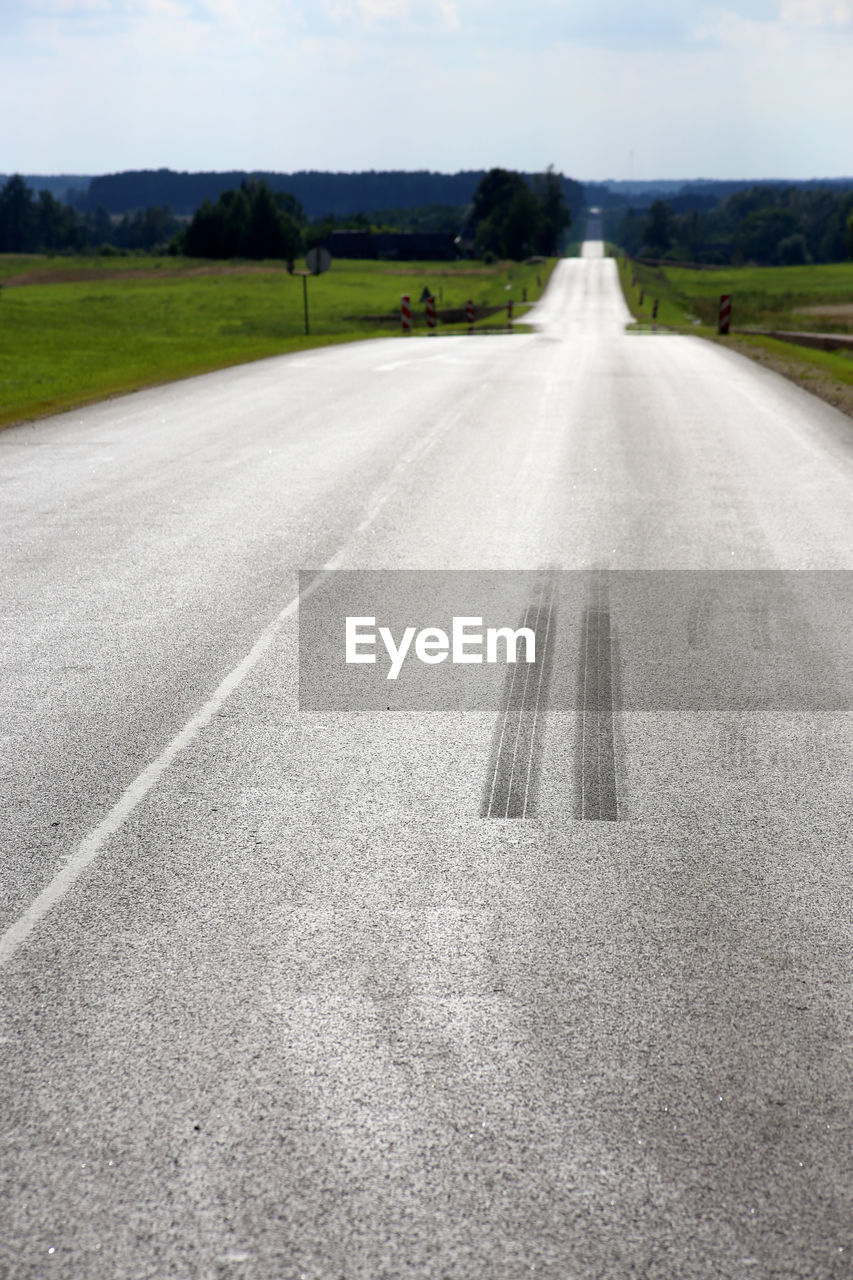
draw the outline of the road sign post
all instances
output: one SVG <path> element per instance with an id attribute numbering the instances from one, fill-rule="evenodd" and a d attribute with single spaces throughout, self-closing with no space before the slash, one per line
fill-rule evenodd
<path id="1" fill-rule="evenodd" d="M 319 275 L 329 270 L 331 263 L 331 255 L 324 247 L 317 247 L 308 251 L 306 255 L 306 271 L 292 274 L 301 275 L 303 284 L 304 322 L 305 334 L 309 335 L 309 317 L 307 279 L 309 275 Z"/>
<path id="2" fill-rule="evenodd" d="M 474 302 L 470 299 L 466 301 L 466 316 L 469 327 L 468 331 L 469 333 L 473 332 L 474 312 Z"/>
<path id="3" fill-rule="evenodd" d="M 434 297 L 430 296 L 426 300 L 426 318 L 428 329 L 433 330 L 436 326 L 436 309 Z"/>
<path id="4" fill-rule="evenodd" d="M 412 322 L 411 299 L 410 295 L 401 295 L 401 326 L 404 333 L 412 332 Z"/>

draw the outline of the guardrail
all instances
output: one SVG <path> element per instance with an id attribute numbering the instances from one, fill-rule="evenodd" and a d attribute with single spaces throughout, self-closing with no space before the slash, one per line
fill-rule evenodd
<path id="1" fill-rule="evenodd" d="M 798 331 L 774 331 L 745 328 L 738 331 L 744 335 L 768 337 L 806 347 L 827 351 L 839 348 L 853 350 L 853 334 L 814 333 Z"/>

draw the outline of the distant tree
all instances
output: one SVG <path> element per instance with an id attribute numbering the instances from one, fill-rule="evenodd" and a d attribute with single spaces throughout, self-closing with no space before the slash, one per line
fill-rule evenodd
<path id="1" fill-rule="evenodd" d="M 700 215 L 699 211 L 694 209 L 685 214 L 680 221 L 676 239 L 681 239 L 686 246 L 688 258 L 692 260 L 696 258 L 701 250 L 702 238 Z"/>
<path id="2" fill-rule="evenodd" d="M 291 218 L 301 227 L 306 221 L 306 215 L 302 203 L 291 193 L 271 188 L 277 205 L 280 211 Z"/>
<path id="3" fill-rule="evenodd" d="M 186 230 L 185 251 L 188 256 L 225 259 L 237 256 L 241 246 L 244 227 L 248 217 L 248 204 L 244 192 L 231 190 L 222 194 L 215 204 L 206 199 L 199 208 Z"/>
<path id="4" fill-rule="evenodd" d="M 687 256 L 694 261 L 717 264 L 751 261 L 761 264 L 842 261 L 849 254 L 848 222 L 853 212 L 853 182 L 748 185 L 734 190 L 726 183 L 705 184 L 721 197 L 715 207 L 709 207 L 707 195 L 687 187 L 666 202 L 680 210 L 668 230 L 672 237 L 670 246 L 661 254 L 662 241 L 667 240 L 650 225 L 653 206 L 648 209 L 641 229 L 642 214 L 631 209 L 621 215 L 617 205 L 605 206 L 605 219 L 613 229 L 612 236 L 629 254 L 675 258 Z M 653 255 L 647 240 L 657 239 Z"/>
<path id="5" fill-rule="evenodd" d="M 553 256 L 559 253 L 572 219 L 560 179 L 554 172 L 553 165 L 549 165 L 544 174 L 536 176 L 532 181 L 531 186 L 539 205 L 539 214 L 537 232 L 537 251 L 549 256 Z"/>
<path id="6" fill-rule="evenodd" d="M 103 205 L 99 205 L 87 219 L 87 228 L 89 233 L 90 241 L 96 245 L 100 245 L 111 241 L 113 236 L 113 223 L 108 210 Z"/>
<path id="7" fill-rule="evenodd" d="M 0 251 L 15 253 L 31 252 L 35 249 L 36 217 L 32 192 L 20 175 L 12 175 L 0 190 Z"/>
<path id="8" fill-rule="evenodd" d="M 276 258 L 291 260 L 300 253 L 302 239 L 300 229 L 295 220 L 289 213 L 283 212 L 279 203 L 266 183 L 258 183 L 248 198 L 248 207 L 240 242 L 242 256 L 255 259 Z"/>
<path id="9" fill-rule="evenodd" d="M 853 258 L 853 211 L 851 211 L 846 224 L 846 252 L 848 258 Z"/>
<path id="10" fill-rule="evenodd" d="M 520 174 L 499 168 L 493 168 L 484 175 L 477 187 L 473 196 L 472 219 L 475 224 L 479 224 L 505 208 L 524 181 Z"/>
<path id="11" fill-rule="evenodd" d="M 41 190 L 37 197 L 18 174 L 8 180 L 0 192 L 0 250 L 8 252 L 50 252 L 82 249 L 87 243 L 86 228 L 76 211 L 70 205 L 60 203 L 49 190 Z"/>
<path id="12" fill-rule="evenodd" d="M 732 226 L 737 225 L 752 214 L 776 206 L 778 201 L 778 188 L 768 185 L 760 185 L 747 188 L 734 192 L 727 197 L 720 207 L 721 217 Z"/>
<path id="13" fill-rule="evenodd" d="M 630 206 L 619 223 L 615 232 L 614 237 L 630 256 L 637 255 L 643 241 L 643 230 L 645 221 L 641 213 Z"/>
<path id="14" fill-rule="evenodd" d="M 172 250 L 192 256 L 222 259 L 240 256 L 253 259 L 268 258 L 294 259 L 302 250 L 302 231 L 297 219 L 301 214 L 301 205 L 283 193 L 273 193 L 265 181 L 251 179 L 238 188 L 224 191 L 214 204 L 208 199 L 202 203 L 183 235 L 172 241 Z"/>
<path id="15" fill-rule="evenodd" d="M 47 189 L 39 192 L 33 212 L 35 239 L 40 250 L 47 251 L 60 247 L 64 247 L 63 242 L 66 238 L 69 228 L 65 209 Z"/>
<path id="16" fill-rule="evenodd" d="M 247 244 L 245 234 L 250 212 L 250 202 L 245 185 L 238 189 L 226 191 L 219 197 L 218 205 L 223 209 L 222 240 L 218 257 L 227 258 L 246 255 Z"/>
<path id="17" fill-rule="evenodd" d="M 164 249 L 170 240 L 180 230 L 180 225 L 173 215 L 170 206 L 152 206 L 124 216 L 118 224 L 110 238 L 122 247 L 135 251 L 151 252 L 156 249 Z"/>
<path id="18" fill-rule="evenodd" d="M 184 235 L 184 251 L 188 256 L 217 258 L 227 256 L 225 251 L 226 231 L 225 226 L 226 212 L 219 201 L 214 205 L 211 200 L 205 199 L 197 210 Z"/>
<path id="19" fill-rule="evenodd" d="M 816 229 L 816 242 L 810 245 L 815 260 L 822 262 L 841 261 L 848 256 L 847 233 L 847 221 L 853 212 L 853 192 L 841 195 L 837 195 L 827 218 L 823 225 Z"/>
<path id="20" fill-rule="evenodd" d="M 675 226 L 673 211 L 667 203 L 658 199 L 652 203 L 642 231 L 642 241 L 641 256 L 656 258 L 662 258 L 673 243 Z"/>
<path id="21" fill-rule="evenodd" d="M 339 224 L 335 216 L 331 214 L 311 222 L 304 230 L 304 244 L 306 251 L 323 244 Z"/>
<path id="22" fill-rule="evenodd" d="M 540 205 L 523 175 L 495 167 L 486 174 L 475 191 L 471 217 L 475 227 L 474 240 L 474 252 L 479 258 L 491 252 L 501 258 L 520 259 L 537 249 L 541 215 Z"/>
<path id="23" fill-rule="evenodd" d="M 474 233 L 473 249 L 475 257 L 482 260 L 496 261 L 504 256 L 500 230 L 493 219 L 489 217 L 482 220 L 477 224 Z"/>
<path id="24" fill-rule="evenodd" d="M 434 204 L 403 209 L 376 209 L 369 214 L 369 222 L 373 228 L 390 231 L 458 233 L 465 222 L 467 209 L 464 205 L 458 206 Z"/>
<path id="25" fill-rule="evenodd" d="M 777 261 L 777 249 L 780 242 L 801 233 L 802 229 L 796 214 L 786 209 L 773 206 L 758 209 L 748 215 L 738 226 L 735 239 L 737 247 L 747 261 L 751 260 L 761 264 L 768 264 Z"/>
<path id="26" fill-rule="evenodd" d="M 519 261 L 531 253 L 541 251 L 541 212 L 539 204 L 533 192 L 526 182 L 515 191 L 507 208 L 502 227 L 502 237 L 505 257 Z"/>
<path id="27" fill-rule="evenodd" d="M 782 238 L 777 245 L 774 257 L 776 262 L 782 265 L 803 265 L 813 262 L 812 256 L 809 252 L 805 236 L 801 233 L 796 233 L 790 236 Z"/>

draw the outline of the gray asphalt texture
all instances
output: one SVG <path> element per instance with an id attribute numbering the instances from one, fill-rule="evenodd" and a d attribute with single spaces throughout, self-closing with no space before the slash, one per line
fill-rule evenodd
<path id="1" fill-rule="evenodd" d="M 850 713 L 617 713 L 613 727 L 619 821 L 578 821 L 574 801 L 575 716 L 565 710 L 547 716 L 535 817 L 504 821 L 480 817 L 494 718 L 480 713 L 298 714 L 295 613 L 276 622 L 304 568 L 853 569 L 853 425 L 831 407 L 717 345 L 666 334 L 630 335 L 613 265 L 590 243 L 582 259 L 561 262 L 529 334 L 391 339 L 283 357 L 147 391 L 0 434 L 2 930 L 12 929 L 124 796 L 136 797 L 91 861 L 0 967 L 0 1276 L 5 1280 L 518 1280 L 849 1280 L 853 1275 L 853 1041 Z M 265 634 L 269 645 L 147 787 L 137 781 Z"/>

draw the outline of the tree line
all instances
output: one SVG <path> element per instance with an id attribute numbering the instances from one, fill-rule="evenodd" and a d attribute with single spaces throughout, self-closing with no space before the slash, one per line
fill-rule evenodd
<path id="1" fill-rule="evenodd" d="M 250 259 L 276 258 L 292 260 L 301 254 L 304 244 L 303 229 L 306 221 L 303 208 L 291 194 L 273 192 L 265 181 L 252 179 L 237 188 L 223 192 L 216 201 L 204 200 L 187 227 L 179 233 L 172 245 L 172 251 L 195 257 L 222 259 L 239 257 Z"/>
<path id="2" fill-rule="evenodd" d="M 571 217 L 559 177 L 550 169 L 529 181 L 519 173 L 496 168 L 484 174 L 455 229 L 459 230 L 460 252 L 469 252 L 479 258 L 521 259 L 532 254 L 554 255 L 560 252 Z M 196 257 L 295 258 L 308 246 L 320 243 L 341 221 L 327 218 L 308 223 L 301 205 L 292 194 L 273 192 L 264 180 L 250 179 L 237 189 L 223 192 L 216 201 L 205 200 L 177 242 L 177 251 Z M 448 218 L 442 219 L 435 206 L 426 206 L 418 219 L 410 219 L 408 230 L 453 230 Z M 395 219 L 387 214 L 384 226 L 361 214 L 343 221 L 347 227 L 369 232 L 389 229 Z"/>
<path id="3" fill-rule="evenodd" d="M 101 206 L 84 215 L 71 205 L 61 202 L 47 189 L 34 193 L 20 175 L 12 175 L 0 189 L 0 253 L 35 253 L 111 251 L 164 252 L 182 225 L 169 208 L 150 207 L 125 214 L 122 218 L 113 218 L 105 207 Z"/>
<path id="4" fill-rule="evenodd" d="M 562 251 L 571 221 L 571 213 L 559 178 L 550 167 L 544 174 L 535 176 L 529 181 L 520 173 L 497 168 L 490 170 L 479 183 L 474 195 L 469 223 L 474 256 L 480 258 L 521 259 L 532 254 L 554 256 Z"/>
<path id="5" fill-rule="evenodd" d="M 508 258 L 561 251 L 568 226 L 582 215 L 572 183 L 551 169 L 537 176 L 496 168 L 481 174 L 466 200 L 451 204 L 429 203 L 400 207 L 396 201 L 367 212 L 309 215 L 295 193 L 276 190 L 262 178 L 243 178 L 237 185 L 203 201 L 192 217 L 176 215 L 170 205 L 147 204 L 118 216 L 102 204 L 83 210 L 61 201 L 47 189 L 35 191 L 17 174 L 0 186 L 0 252 L 173 252 L 202 257 L 291 258 L 326 239 L 333 230 L 442 232 L 459 239 L 462 251 L 470 256 Z M 676 192 L 640 208 L 604 205 L 605 236 L 636 256 L 724 265 L 745 262 L 776 264 L 840 261 L 853 254 L 853 190 L 829 181 L 826 185 L 765 183 L 728 191 L 733 184 L 706 184 Z M 409 177 L 412 191 L 419 190 L 420 175 L 366 175 L 377 179 Z M 315 175 L 333 180 L 361 178 L 365 175 Z M 717 187 L 728 188 L 722 200 L 713 196 Z"/>
<path id="6" fill-rule="evenodd" d="M 340 173 L 302 171 L 291 174 L 247 171 L 182 173 L 167 169 L 119 172 L 92 178 L 86 191 L 75 192 L 72 202 L 83 212 L 93 212 L 100 204 L 115 214 L 146 207 L 168 205 L 177 215 L 191 217 L 206 199 L 214 203 L 225 190 L 240 189 L 246 182 L 264 182 L 273 192 L 285 192 L 296 198 L 310 220 L 329 216 L 346 217 L 372 210 L 394 210 L 432 205 L 468 206 L 486 171 L 475 170 L 446 174 L 424 171 L 379 171 Z M 583 184 L 558 174 L 566 201 L 573 213 L 578 214 L 586 202 Z"/>
<path id="7" fill-rule="evenodd" d="M 534 254 L 553 255 L 561 251 L 571 219 L 563 181 L 552 169 L 528 179 L 518 172 L 495 168 L 483 174 L 469 203 L 456 206 L 427 205 L 403 210 L 391 208 L 372 215 L 360 213 L 345 217 L 308 218 L 300 201 L 291 193 L 273 190 L 265 180 L 251 177 L 213 199 L 205 198 L 190 220 L 176 218 L 169 206 L 148 206 L 115 219 L 102 204 L 84 214 L 42 189 L 36 196 L 18 174 L 10 178 L 0 190 L 0 253 L 135 251 L 169 253 L 209 259 L 296 259 L 309 247 L 321 243 L 335 229 L 439 231 L 458 239 L 459 252 L 482 258 L 518 259 Z"/>
<path id="8" fill-rule="evenodd" d="M 751 261 L 759 265 L 790 265 L 839 261 L 853 256 L 853 190 L 763 184 L 733 192 L 711 209 L 695 209 L 678 212 L 670 202 L 658 198 L 645 210 L 629 209 L 623 214 L 605 214 L 606 235 L 632 256 L 721 265 L 737 265 Z"/>

